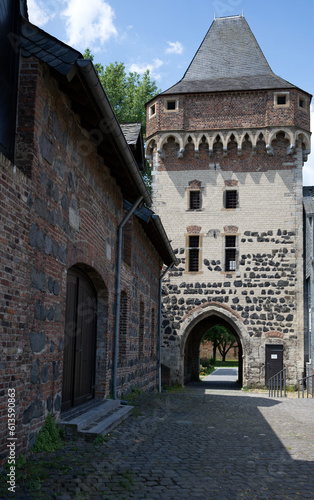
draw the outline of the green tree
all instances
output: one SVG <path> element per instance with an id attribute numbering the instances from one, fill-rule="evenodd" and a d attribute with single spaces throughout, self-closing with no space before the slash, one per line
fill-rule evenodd
<path id="1" fill-rule="evenodd" d="M 220 325 L 215 325 L 214 327 L 210 328 L 201 341 L 208 340 L 213 343 L 214 361 L 215 363 L 216 359 L 216 351 L 217 347 L 222 359 L 222 361 L 225 362 L 226 356 L 230 349 L 237 344 L 237 340 L 235 336 L 224 326 Z"/>
<path id="2" fill-rule="evenodd" d="M 151 79 L 148 69 L 142 76 L 135 72 L 126 73 L 125 64 L 116 62 L 105 66 L 96 62 L 95 66 L 104 89 L 115 112 L 117 118 L 120 123 L 135 122 L 142 123 L 145 135 L 146 114 L 144 104 L 160 92 L 155 81 Z M 88 47 L 83 54 L 84 58 L 92 60 L 95 58 Z"/>

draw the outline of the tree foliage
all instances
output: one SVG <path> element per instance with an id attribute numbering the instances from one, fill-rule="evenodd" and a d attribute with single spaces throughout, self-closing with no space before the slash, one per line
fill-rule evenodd
<path id="1" fill-rule="evenodd" d="M 224 326 L 220 325 L 216 325 L 211 328 L 208 331 L 203 337 L 202 341 L 207 340 L 211 341 L 214 346 L 214 352 L 217 347 L 222 359 L 224 363 L 226 356 L 229 351 L 233 346 L 237 345 L 237 340 L 235 336 Z"/>
<path id="2" fill-rule="evenodd" d="M 100 80 L 107 95 L 110 103 L 114 110 L 119 123 L 136 122 L 142 123 L 145 130 L 146 116 L 144 104 L 160 92 L 155 81 L 151 79 L 148 69 L 142 76 L 135 72 L 126 72 L 125 64 L 116 62 L 105 66 L 98 63 L 94 64 L 99 76 Z M 89 48 L 84 51 L 84 58 L 94 61 L 94 57 Z"/>

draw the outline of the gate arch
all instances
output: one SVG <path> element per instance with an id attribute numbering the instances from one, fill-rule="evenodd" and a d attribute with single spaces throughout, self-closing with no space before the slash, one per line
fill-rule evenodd
<path id="1" fill-rule="evenodd" d="M 185 317 L 181 327 L 182 337 L 181 335 L 180 356 L 182 365 L 181 368 L 183 383 L 199 379 L 199 353 L 201 340 L 206 332 L 213 326 L 219 324 L 225 326 L 234 334 L 238 341 L 239 347 L 239 381 L 242 386 L 244 377 L 243 373 L 246 363 L 248 335 L 244 326 L 242 318 L 229 307 L 218 303 L 207 303 L 193 310 Z"/>

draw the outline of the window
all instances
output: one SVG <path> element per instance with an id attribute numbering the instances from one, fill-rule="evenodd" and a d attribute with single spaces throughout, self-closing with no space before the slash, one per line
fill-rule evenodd
<path id="1" fill-rule="evenodd" d="M 298 100 L 298 108 L 302 110 L 306 111 L 307 107 L 307 102 L 305 98 L 303 96 L 299 95 Z"/>
<path id="2" fill-rule="evenodd" d="M 278 96 L 277 97 L 277 105 L 285 105 L 286 103 L 286 96 L 284 95 L 280 95 Z"/>
<path id="3" fill-rule="evenodd" d="M 188 237 L 189 242 L 188 243 L 189 246 L 188 251 L 188 268 L 189 272 L 198 272 L 199 270 L 199 252 L 200 254 L 199 241 L 200 239 L 198 235 L 194 235 Z"/>
<path id="4" fill-rule="evenodd" d="M 275 92 L 274 95 L 274 106 L 277 107 L 289 107 L 290 103 L 290 101 L 289 92 Z"/>
<path id="5" fill-rule="evenodd" d="M 201 193 L 198 189 L 197 191 L 189 191 L 189 209 L 192 210 L 196 210 L 201 208 Z"/>
<path id="6" fill-rule="evenodd" d="M 142 358 L 144 354 L 144 302 L 142 301 L 140 301 L 139 316 L 139 357 Z"/>
<path id="7" fill-rule="evenodd" d="M 120 360 L 125 359 L 127 354 L 127 344 L 128 334 L 127 336 L 128 328 L 128 308 L 127 295 L 125 292 L 121 292 L 120 305 L 119 329 L 119 356 Z"/>
<path id="8" fill-rule="evenodd" d="M 152 308 L 151 315 L 151 355 L 153 358 L 155 351 L 155 314 L 155 310 L 156 309 Z"/>
<path id="9" fill-rule="evenodd" d="M 168 111 L 174 111 L 178 110 L 178 101 L 174 99 L 167 99 L 165 102 L 165 110 Z"/>
<path id="10" fill-rule="evenodd" d="M 236 190 L 228 190 L 226 191 L 225 192 L 225 200 L 224 207 L 227 209 L 236 209 L 238 205 L 238 191 Z"/>
<path id="11" fill-rule="evenodd" d="M 225 236 L 225 271 L 235 271 L 236 269 L 236 259 L 237 255 L 236 240 L 236 236 L 230 235 L 229 236 Z"/>
<path id="12" fill-rule="evenodd" d="M 149 117 L 151 117 L 155 115 L 156 113 L 156 104 L 153 104 L 149 109 Z"/>

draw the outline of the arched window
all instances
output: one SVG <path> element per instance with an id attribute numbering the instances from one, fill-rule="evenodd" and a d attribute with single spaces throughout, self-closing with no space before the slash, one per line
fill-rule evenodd
<path id="1" fill-rule="evenodd" d="M 140 358 L 144 356 L 144 302 L 142 301 L 140 301 L 139 316 L 139 356 Z"/>
<path id="2" fill-rule="evenodd" d="M 119 330 L 119 356 L 120 360 L 126 359 L 127 353 L 128 328 L 128 301 L 126 292 L 121 292 L 120 307 Z"/>
<path id="3" fill-rule="evenodd" d="M 155 325 L 155 310 L 156 309 L 152 308 L 151 313 L 151 357 L 153 357 L 155 353 L 156 348 L 156 344 Z"/>

